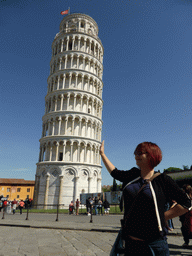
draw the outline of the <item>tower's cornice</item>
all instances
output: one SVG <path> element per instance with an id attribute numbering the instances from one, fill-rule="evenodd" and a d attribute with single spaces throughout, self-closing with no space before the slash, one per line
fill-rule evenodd
<path id="1" fill-rule="evenodd" d="M 103 122 L 102 119 L 94 115 L 87 113 L 75 111 L 75 112 L 64 110 L 66 111 L 58 111 L 50 112 L 46 114 L 42 117 L 42 121 L 44 121 L 48 119 L 62 115 L 76 116 L 74 117 L 78 116 L 82 118 L 90 119 L 94 119 L 101 123 L 102 126 Z"/>
<path id="2" fill-rule="evenodd" d="M 60 30 L 62 30 L 62 26 L 63 22 L 65 22 L 74 18 L 75 20 L 75 18 L 78 19 L 84 19 L 82 18 L 89 20 L 91 22 L 96 26 L 98 32 L 98 26 L 96 22 L 93 18 L 88 15 L 79 13 L 74 13 L 69 15 L 68 15 L 64 17 L 60 24 Z"/>
<path id="3" fill-rule="evenodd" d="M 103 99 L 99 96 L 91 92 L 82 90 L 80 89 L 75 89 L 75 90 L 70 88 L 68 89 L 62 89 L 53 91 L 49 93 L 45 96 L 45 100 L 48 100 L 50 97 L 55 96 L 62 94 L 72 93 L 75 94 L 81 94 L 82 96 L 87 95 L 87 96 L 89 95 L 99 100 L 103 105 Z"/>

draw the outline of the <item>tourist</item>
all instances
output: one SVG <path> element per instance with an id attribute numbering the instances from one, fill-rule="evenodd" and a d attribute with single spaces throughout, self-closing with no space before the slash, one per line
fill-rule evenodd
<path id="1" fill-rule="evenodd" d="M 188 211 L 188 212 L 181 216 L 180 217 L 181 225 L 182 223 L 181 229 L 184 241 L 183 247 L 188 247 L 189 245 L 189 239 L 192 238 L 192 211 Z M 190 198 L 191 200 L 192 198 L 192 187 L 189 185 L 185 185 L 184 184 L 183 189 L 187 194 Z"/>
<path id="2" fill-rule="evenodd" d="M 74 208 L 74 204 L 72 200 L 71 203 L 69 205 L 69 213 L 70 215 L 73 214 Z"/>
<path id="3" fill-rule="evenodd" d="M 90 201 L 91 197 L 90 197 L 86 199 L 86 205 L 87 215 L 89 216 L 91 213 L 91 206 Z"/>
<path id="4" fill-rule="evenodd" d="M 94 198 L 90 198 L 90 214 L 93 214 L 93 208 L 94 202 Z"/>
<path id="5" fill-rule="evenodd" d="M 110 205 L 108 201 L 107 200 L 106 198 L 103 203 L 104 210 L 104 214 L 107 215 L 109 215 Z"/>
<path id="6" fill-rule="evenodd" d="M 22 214 L 22 210 L 23 210 L 25 204 L 23 200 L 21 198 L 21 201 L 19 203 L 20 214 Z"/>
<path id="7" fill-rule="evenodd" d="M 102 209 L 103 207 L 103 203 L 101 199 L 99 197 L 98 204 L 98 213 L 101 215 L 103 215 Z"/>
<path id="8" fill-rule="evenodd" d="M 11 201 L 8 200 L 7 203 L 6 212 L 7 214 L 11 214 Z"/>
<path id="9" fill-rule="evenodd" d="M 4 201 L 0 200 L 0 213 L 3 207 L 3 202 Z"/>
<path id="10" fill-rule="evenodd" d="M 76 215 L 79 215 L 79 210 L 80 202 L 78 198 L 75 203 L 76 203 Z"/>
<path id="11" fill-rule="evenodd" d="M 8 202 L 6 198 L 3 202 L 3 211 L 6 212 L 7 208 L 7 203 L 8 205 L 7 201 Z"/>
<path id="12" fill-rule="evenodd" d="M 17 202 L 15 198 L 12 202 L 13 215 L 14 215 L 16 210 L 17 204 Z"/>
<path id="13" fill-rule="evenodd" d="M 112 177 L 122 182 L 123 182 L 124 212 L 123 235 L 125 242 L 125 255 L 133 256 L 134 255 L 152 255 L 165 256 L 169 255 L 169 250 L 166 237 L 167 233 L 168 233 L 166 221 L 175 217 L 185 214 L 191 207 L 191 201 L 186 194 L 168 175 L 158 173 L 154 175 L 154 167 L 160 163 L 162 159 L 162 154 L 160 149 L 156 144 L 149 142 L 140 143 L 136 148 L 134 152 L 136 163 L 139 168 L 135 167 L 128 171 L 120 171 L 113 165 L 104 153 L 104 141 L 103 141 L 100 148 L 100 154 L 105 165 Z M 177 205 L 165 212 L 164 210 L 166 202 L 172 202 L 173 200 L 177 202 Z M 143 184 L 146 184 L 144 188 L 139 192 L 139 191 Z M 153 181 L 151 177 L 155 177 Z"/>
<path id="14" fill-rule="evenodd" d="M 95 215 L 99 214 L 98 213 L 98 208 L 97 210 L 98 206 L 98 197 L 95 197 L 94 201 L 94 205 Z"/>

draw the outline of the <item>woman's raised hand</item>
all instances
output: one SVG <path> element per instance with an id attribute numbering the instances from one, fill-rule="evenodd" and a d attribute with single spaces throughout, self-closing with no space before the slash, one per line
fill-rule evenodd
<path id="1" fill-rule="evenodd" d="M 104 140 L 103 140 L 101 145 L 100 148 L 99 152 L 102 158 L 103 162 L 104 163 L 106 167 L 110 174 L 115 168 L 115 167 L 110 161 L 104 153 Z"/>
<path id="2" fill-rule="evenodd" d="M 104 153 L 104 141 L 103 139 L 101 146 L 100 147 L 100 152 L 99 150 L 100 155 L 103 155 Z"/>

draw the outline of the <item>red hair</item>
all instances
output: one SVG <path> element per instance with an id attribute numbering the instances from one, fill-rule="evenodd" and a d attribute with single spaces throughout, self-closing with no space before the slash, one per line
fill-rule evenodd
<path id="1" fill-rule="evenodd" d="M 140 152 L 144 151 L 147 152 L 149 156 L 149 160 L 150 162 L 151 168 L 153 168 L 159 164 L 161 162 L 162 158 L 162 152 L 160 148 L 154 143 L 150 142 L 142 142 L 144 143 L 140 143 L 136 148 L 134 152 L 134 154 L 137 152 L 142 151 Z"/>

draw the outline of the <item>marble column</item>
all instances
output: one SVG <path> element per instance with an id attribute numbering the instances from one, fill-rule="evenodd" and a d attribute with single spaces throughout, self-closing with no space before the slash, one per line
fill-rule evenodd
<path id="1" fill-rule="evenodd" d="M 62 93 L 61 97 L 60 110 L 61 112 L 63 108 L 63 103 L 64 95 Z"/>
<path id="2" fill-rule="evenodd" d="M 100 193 L 101 191 L 101 181 L 102 179 L 101 178 L 97 178 L 97 193 Z"/>
<path id="3" fill-rule="evenodd" d="M 61 127 L 61 121 L 62 119 L 60 115 L 59 118 L 59 122 L 58 131 L 58 135 L 60 135 Z"/>
<path id="4" fill-rule="evenodd" d="M 80 162 L 80 144 L 78 144 L 78 151 L 77 155 L 78 153 L 77 158 L 77 162 Z"/>
<path id="5" fill-rule="evenodd" d="M 91 183 L 92 177 L 88 177 L 88 193 L 91 193 Z"/>
<path id="6" fill-rule="evenodd" d="M 59 191 L 58 204 L 62 204 L 62 192 L 63 188 L 64 176 L 63 175 L 59 175 L 60 181 Z M 63 206 L 59 206 L 59 209 L 63 209 Z"/>
<path id="7" fill-rule="evenodd" d="M 66 160 L 65 159 L 65 148 L 66 144 L 65 146 L 65 141 L 63 141 L 63 157 L 62 161 Z"/>
<path id="8" fill-rule="evenodd" d="M 52 132 L 52 137 L 54 135 L 55 129 L 55 121 L 53 121 Z"/>
<path id="9" fill-rule="evenodd" d="M 74 203 L 77 199 L 78 198 L 79 200 L 79 194 L 78 187 L 78 183 L 79 177 L 75 177 L 75 186 L 74 190 L 75 188 L 74 195 Z"/>
<path id="10" fill-rule="evenodd" d="M 50 152 L 49 157 L 49 161 L 52 161 L 52 146 L 50 144 Z"/>
<path id="11" fill-rule="evenodd" d="M 73 109 L 75 112 L 76 106 L 76 99 L 77 95 L 74 95 L 74 104 Z"/>
<path id="12" fill-rule="evenodd" d="M 32 206 L 36 209 L 37 208 L 38 200 L 39 191 L 40 181 L 40 175 L 35 175 L 35 181 L 34 194 L 33 205 L 35 206 Z"/>
<path id="13" fill-rule="evenodd" d="M 71 134 L 73 137 L 74 133 L 74 124 L 75 118 L 73 116 L 72 121 L 72 129 Z"/>
<path id="14" fill-rule="evenodd" d="M 67 75 L 63 74 L 63 82 L 62 89 L 64 89 L 65 85 L 65 80 L 66 76 Z"/>
<path id="15" fill-rule="evenodd" d="M 73 143 L 71 143 L 71 157 L 70 161 L 73 162 Z"/>
<path id="16" fill-rule="evenodd" d="M 51 174 L 47 173 L 46 178 L 46 185 L 45 190 L 44 205 L 44 209 L 47 209 L 47 206 L 46 205 L 48 204 L 48 200 L 49 186 L 50 175 Z"/>
<path id="17" fill-rule="evenodd" d="M 65 135 L 67 135 L 67 129 L 68 119 L 69 118 L 65 117 Z"/>
<path id="18" fill-rule="evenodd" d="M 56 152 L 55 161 L 58 161 L 58 152 L 59 146 L 59 142 L 57 142 L 56 145 Z"/>
<path id="19" fill-rule="evenodd" d="M 57 90 L 59 90 L 60 79 L 60 75 L 58 78 L 57 85 Z"/>
<path id="20" fill-rule="evenodd" d="M 61 50 L 62 53 L 63 51 L 64 39 L 62 39 Z"/>

